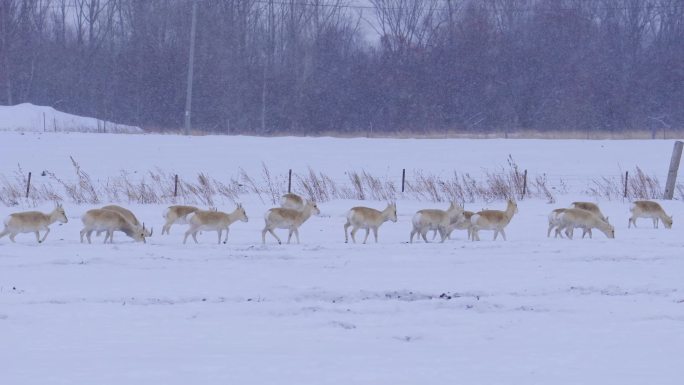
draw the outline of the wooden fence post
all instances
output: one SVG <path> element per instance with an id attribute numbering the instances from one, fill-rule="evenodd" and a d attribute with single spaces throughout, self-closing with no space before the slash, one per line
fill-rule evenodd
<path id="1" fill-rule="evenodd" d="M 629 174 L 627 170 L 625 173 L 624 194 L 624 198 L 627 198 L 628 194 L 628 178 Z"/>
<path id="2" fill-rule="evenodd" d="M 288 193 L 291 193 L 291 187 L 292 173 L 292 169 L 289 169 L 288 176 Z"/>
<path id="3" fill-rule="evenodd" d="M 174 198 L 177 197 L 178 187 L 178 176 L 176 173 L 175 177 L 174 186 Z"/>
<path id="4" fill-rule="evenodd" d="M 404 169 L 406 168 L 402 169 L 402 177 L 401 188 L 401 192 L 404 193 L 405 189 L 405 176 L 406 170 Z"/>
<path id="5" fill-rule="evenodd" d="M 526 194 L 527 186 L 527 177 L 528 171 L 526 170 L 528 169 L 524 170 L 523 179 L 523 186 L 522 197 L 523 199 Z"/>
<path id="6" fill-rule="evenodd" d="M 664 194 L 664 199 L 672 200 L 675 188 L 677 175 L 683 148 L 684 146 L 684 142 L 680 141 L 675 141 L 674 147 L 671 159 L 666 186 Z"/>
<path id="7" fill-rule="evenodd" d="M 32 174 L 30 171 L 28 174 L 28 178 L 26 192 L 26 198 L 30 197 L 29 196 L 29 192 L 30 190 L 31 178 Z"/>

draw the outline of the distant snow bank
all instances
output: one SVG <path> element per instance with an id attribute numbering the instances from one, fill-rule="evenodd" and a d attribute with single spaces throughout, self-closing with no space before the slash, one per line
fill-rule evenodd
<path id="1" fill-rule="evenodd" d="M 62 132 L 96 132 L 119 133 L 142 133 L 143 131 L 140 127 L 118 124 L 90 117 L 86 117 L 65 113 L 48 106 L 39 106 L 28 103 L 24 103 L 12 106 L 0 106 L 0 131 L 28 131 L 37 132 L 48 131 L 53 132 L 57 131 Z"/>

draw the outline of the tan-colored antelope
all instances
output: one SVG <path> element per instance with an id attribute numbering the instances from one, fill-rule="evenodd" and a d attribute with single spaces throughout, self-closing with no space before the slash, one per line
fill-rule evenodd
<path id="1" fill-rule="evenodd" d="M 306 201 L 300 196 L 296 194 L 292 193 L 286 193 L 281 198 L 280 204 L 282 208 L 292 209 L 294 210 L 301 211 L 303 208 Z"/>
<path id="2" fill-rule="evenodd" d="M 9 239 L 15 243 L 15 236 L 20 233 L 35 233 L 36 239 L 38 243 L 44 242 L 50 231 L 49 226 L 58 221 L 64 224 L 68 222 L 65 212 L 61 204 L 56 204 L 55 208 L 48 215 L 37 211 L 22 212 L 11 214 L 4 221 L 5 228 L 0 235 L 1 238 L 9 234 Z M 39 231 L 46 230 L 41 240 Z"/>
<path id="3" fill-rule="evenodd" d="M 472 215 L 471 220 L 472 229 L 471 238 L 474 241 L 479 241 L 479 230 L 494 230 L 494 240 L 496 240 L 498 234 L 500 233 L 505 241 L 506 237 L 504 229 L 510 222 L 514 214 L 518 212 L 517 204 L 511 198 L 507 202 L 507 207 L 505 211 L 495 210 L 486 210 L 480 211 Z"/>
<path id="4" fill-rule="evenodd" d="M 599 217 L 602 220 L 607 223 L 609 223 L 609 221 L 608 217 L 604 216 L 599 207 L 597 204 L 590 202 L 574 202 L 571 204 L 572 208 L 585 210 L 593 213 Z"/>
<path id="5" fill-rule="evenodd" d="M 614 227 L 594 213 L 588 210 L 571 208 L 559 214 L 559 219 L 560 223 L 559 228 L 564 231 L 569 240 L 573 238 L 574 228 L 582 228 L 584 232 L 589 234 L 590 238 L 592 238 L 591 229 L 596 228 L 605 234 L 609 238 L 614 238 L 615 234 Z"/>
<path id="6" fill-rule="evenodd" d="M 104 243 L 108 241 L 113 244 L 113 231 L 119 231 L 123 232 L 128 236 L 138 242 L 146 242 L 145 238 L 147 231 L 144 226 L 135 225 L 128 220 L 117 211 L 101 209 L 90 209 L 82 217 L 82 221 L 84 226 L 80 233 L 80 240 L 83 244 L 83 236 L 86 235 L 89 244 L 91 241 L 91 235 L 93 231 L 102 231 L 106 232 Z"/>
<path id="7" fill-rule="evenodd" d="M 262 232 L 262 243 L 265 243 L 265 237 L 267 232 L 270 232 L 277 240 L 279 244 L 282 244 L 280 238 L 275 234 L 274 229 L 289 229 L 288 240 L 288 244 L 290 243 L 293 232 L 294 233 L 299 244 L 300 242 L 298 232 L 298 228 L 313 215 L 317 215 L 321 213 L 315 202 L 307 201 L 304 205 L 301 211 L 284 208 L 273 208 L 268 210 L 265 215 L 265 226 Z"/>
<path id="8" fill-rule="evenodd" d="M 133 212 L 123 207 L 116 205 L 109 205 L 102 207 L 102 209 L 115 211 L 122 215 L 126 219 L 134 225 L 141 227 L 145 229 L 145 237 L 151 237 L 153 234 L 153 228 L 149 229 L 146 229 L 143 222 L 142 225 Z M 98 236 L 104 231 L 97 231 L 96 236 Z"/>
<path id="9" fill-rule="evenodd" d="M 366 207 L 355 207 L 349 210 L 347 214 L 347 221 L 344 226 L 345 236 L 345 243 L 348 243 L 348 235 L 347 231 L 350 226 L 352 227 L 351 233 L 351 237 L 354 243 L 356 243 L 355 236 L 356 232 L 360 229 L 365 229 L 366 231 L 365 237 L 363 243 L 366 243 L 371 229 L 374 235 L 376 244 L 378 240 L 377 230 L 384 222 L 388 221 L 397 222 L 397 218 L 396 203 L 388 203 L 387 207 L 382 211 Z"/>
<path id="10" fill-rule="evenodd" d="M 220 245 L 223 230 L 227 231 L 223 244 L 227 243 L 229 232 L 229 226 L 233 223 L 239 220 L 243 222 L 248 222 L 248 218 L 244 209 L 239 203 L 236 208 L 232 213 L 228 213 L 217 211 L 210 211 L 198 210 L 188 216 L 188 221 L 190 228 L 186 231 L 183 243 L 185 244 L 189 235 L 192 235 L 193 240 L 197 243 L 196 233 L 203 230 L 208 231 L 217 231 L 218 235 L 218 242 Z"/>
<path id="11" fill-rule="evenodd" d="M 658 221 L 661 219 L 666 228 L 670 229 L 672 227 L 673 221 L 672 217 L 667 215 L 661 206 L 657 202 L 649 201 L 635 201 L 630 209 L 632 215 L 629 219 L 628 226 L 629 229 L 633 223 L 636 228 L 636 218 L 651 218 L 653 221 L 654 228 L 658 228 Z"/>
<path id="12" fill-rule="evenodd" d="M 440 233 L 442 243 L 447 237 L 448 228 L 452 221 L 458 221 L 463 219 L 463 209 L 453 201 L 447 210 L 429 209 L 420 210 L 413 216 L 412 221 L 413 228 L 410 234 L 410 243 L 413 243 L 413 237 L 417 234 L 423 238 L 426 243 L 428 242 L 426 235 L 428 231 L 433 230 Z"/>
<path id="13" fill-rule="evenodd" d="M 548 218 L 549 225 L 547 233 L 547 237 L 551 237 L 550 236 L 551 231 L 555 228 L 555 238 L 563 238 L 562 232 L 561 230 L 562 226 L 561 221 L 561 214 L 568 210 L 565 208 L 554 209 L 549 215 Z M 583 228 L 582 238 L 584 238 L 587 233 L 592 237 L 591 228 Z"/>
<path id="14" fill-rule="evenodd" d="M 169 206 L 163 215 L 165 222 L 162 229 L 162 236 L 164 233 L 169 234 L 171 226 L 174 224 L 188 224 L 187 220 L 189 215 L 199 210 L 199 208 L 193 206 L 177 205 Z"/>

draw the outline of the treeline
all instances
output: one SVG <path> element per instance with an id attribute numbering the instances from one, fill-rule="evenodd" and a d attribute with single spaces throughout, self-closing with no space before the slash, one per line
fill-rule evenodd
<path id="1" fill-rule="evenodd" d="M 508 130 L 593 130 L 675 129 L 684 128 L 684 0 L 372 0 L 368 3 L 346 0 L 198 0 L 192 118 L 194 128 L 219 132 L 265 134 L 290 133 L 427 132 Z M 191 0 L 0 0 L 0 104 L 34 103 L 53 106 L 60 110 L 161 130 L 182 128 L 185 105 L 192 8 Z"/>

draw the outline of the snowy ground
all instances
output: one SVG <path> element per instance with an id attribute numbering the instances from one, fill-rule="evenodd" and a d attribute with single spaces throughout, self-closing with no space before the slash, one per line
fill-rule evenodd
<path id="1" fill-rule="evenodd" d="M 16 244 L 0 238 L 0 376 L 0 384 L 626 384 L 680 384 L 684 374 L 681 359 L 684 348 L 684 266 L 680 201 L 660 202 L 674 218 L 673 230 L 653 229 L 645 219 L 638 229 L 627 229 L 628 202 L 600 202 L 603 210 L 617 227 L 614 241 L 595 230 L 593 240 L 546 239 L 547 213 L 583 196 L 561 196 L 555 206 L 539 200 L 519 201 L 519 211 L 507 230 L 508 241 L 491 242 L 491 233 L 482 232 L 482 242 L 467 242 L 462 231 L 445 244 L 408 243 L 411 216 L 418 209 L 445 205 L 399 200 L 399 222 L 382 225 L 379 244 L 344 244 L 344 212 L 361 201 L 333 201 L 320 204 L 322 214 L 301 226 L 301 245 L 277 245 L 271 237 L 263 247 L 260 236 L 266 206 L 254 197 L 243 197 L 250 222 L 233 224 L 228 244 L 216 245 L 216 233 L 202 233 L 199 245 L 182 243 L 183 226 L 172 227 L 171 235 L 159 236 L 164 206 L 144 205 L 133 207 L 139 218 L 156 229 L 148 244 L 137 244 L 117 232 L 114 245 L 79 244 L 80 215 L 91 207 L 64 203 L 70 223 L 53 226 L 45 244 L 37 245 L 32 234 L 18 235 Z M 215 169 L 259 167 L 260 160 L 273 160 L 284 140 L 310 149 L 291 153 L 287 163 L 318 165 L 331 170 L 363 167 L 376 158 L 375 168 L 401 160 L 404 146 L 418 145 L 421 154 L 410 161 L 424 168 L 475 156 L 487 141 L 451 142 L 464 150 L 439 156 L 433 154 L 447 144 L 437 141 L 387 142 L 391 149 L 374 158 L 366 145 L 344 165 L 339 163 L 348 140 L 274 139 L 237 138 L 239 154 L 252 152 L 251 157 L 241 158 L 229 151 L 222 154 L 226 162 L 213 162 L 226 138 L 185 138 L 138 136 L 128 141 L 112 135 L 99 144 L 99 154 L 88 146 L 104 135 L 5 135 L 0 164 L 10 170 L 18 163 L 39 170 L 43 162 L 56 169 L 71 167 L 64 154 L 72 152 L 106 175 L 140 162 L 154 166 L 164 162 L 191 173 L 199 166 Z M 559 158 L 568 159 L 573 148 L 584 148 L 588 158 L 610 165 L 625 159 L 646 168 L 659 166 L 669 155 L 672 142 L 602 142 L 603 156 L 596 142 L 548 142 Z M 490 141 L 497 147 L 481 157 L 484 164 L 502 164 L 508 154 L 554 172 L 592 172 L 581 166 L 571 171 L 568 162 L 552 163 L 546 151 L 533 151 L 542 141 Z M 136 154 L 156 138 L 160 141 L 157 158 Z M 189 152 L 188 141 L 214 143 L 208 151 Z M 468 209 L 503 208 L 504 202 L 471 204 Z M 640 145 L 654 150 L 637 157 L 623 153 Z M 21 147 L 43 150 L 45 159 L 17 150 Z M 111 155 L 117 147 L 129 156 L 115 161 Z M 2 207 L 0 216 L 22 209 Z M 172 157 L 174 143 L 184 158 Z M 362 202 L 381 209 L 384 202 Z M 220 209 L 233 210 L 225 202 Z"/>
<path id="2" fill-rule="evenodd" d="M 403 168 L 409 180 L 418 172 L 450 178 L 456 172 L 461 175 L 468 174 L 477 178 L 489 172 L 507 172 L 509 154 L 521 170 L 529 170 L 530 181 L 544 174 L 550 187 L 562 187 L 573 194 L 582 193 L 595 181 L 604 178 L 619 178 L 628 170 L 633 177 L 636 166 L 665 183 L 674 140 L 518 140 L 497 139 L 485 140 L 451 139 L 378 139 L 298 138 L 294 137 L 268 138 L 233 136 L 126 135 L 112 134 L 4 132 L 0 131 L 0 177 L 12 177 L 20 165 L 22 173 L 33 172 L 34 182 L 40 182 L 43 170 L 69 182 L 75 178 L 71 157 L 96 181 L 102 182 L 125 171 L 129 177 L 143 178 L 147 171 L 161 170 L 169 174 L 177 174 L 183 179 L 195 179 L 200 172 L 222 180 L 239 179 L 242 170 L 259 181 L 265 165 L 274 178 L 285 178 L 291 168 L 295 174 L 306 175 L 310 168 L 317 172 L 323 172 L 338 183 L 350 183 L 346 171 L 367 172 L 374 176 L 400 185 Z M 679 181 L 684 181 L 684 167 L 681 167 Z"/>
<path id="3" fill-rule="evenodd" d="M 28 103 L 24 103 L 12 106 L 0 106 L 0 131 L 33 132 L 94 132 L 103 133 L 107 132 L 112 133 L 142 133 L 142 129 L 138 127 L 119 124 L 90 117 L 85 117 L 66 113 L 49 106 L 39 106 Z"/>

